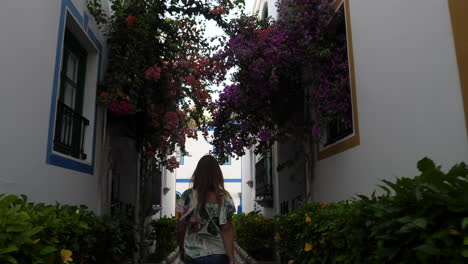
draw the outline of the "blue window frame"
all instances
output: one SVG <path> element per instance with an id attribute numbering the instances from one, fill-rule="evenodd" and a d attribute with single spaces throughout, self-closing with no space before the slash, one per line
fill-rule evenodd
<path id="1" fill-rule="evenodd" d="M 94 122 L 94 128 L 90 132 L 92 139 L 92 149 L 89 150 L 91 155 L 90 162 L 84 162 L 67 156 L 57 154 L 54 150 L 54 136 L 56 124 L 56 114 L 58 110 L 58 100 L 60 90 L 61 74 L 62 67 L 61 66 L 64 49 L 65 33 L 68 22 L 68 17 L 76 21 L 80 31 L 84 33 L 95 48 L 98 53 L 99 59 L 98 57 L 97 77 L 100 78 L 100 71 L 102 47 L 96 36 L 88 26 L 89 18 L 85 11 L 81 14 L 71 0 L 61 0 L 60 17 L 59 23 L 55 62 L 53 84 L 51 106 L 49 124 L 48 139 L 46 157 L 46 163 L 52 165 L 89 174 L 94 174 L 95 136 L 96 126 Z M 96 118 L 96 110 L 94 114 Z"/>
<path id="2" fill-rule="evenodd" d="M 227 160 L 228 161 L 223 164 L 220 165 L 232 165 L 232 159 L 231 155 L 228 155 Z"/>
<path id="3" fill-rule="evenodd" d="M 179 150 L 177 153 L 177 159 L 179 163 L 179 165 L 184 165 L 184 161 L 185 157 Z"/>

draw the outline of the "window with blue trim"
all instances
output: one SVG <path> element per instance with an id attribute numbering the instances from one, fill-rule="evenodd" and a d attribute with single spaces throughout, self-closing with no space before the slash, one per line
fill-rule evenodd
<path id="1" fill-rule="evenodd" d="M 83 103 L 85 80 L 87 52 L 80 44 L 70 31 L 66 30 L 64 40 L 64 46 L 62 58 L 62 63 L 60 77 L 60 83 L 59 96 L 57 104 L 56 118 L 54 140 L 54 150 L 63 154 L 71 156 L 78 159 L 86 159 L 87 155 L 84 152 L 84 138 L 86 129 L 89 125 L 89 120 L 82 116 L 83 110 Z"/>
<path id="2" fill-rule="evenodd" d="M 46 163 L 52 165 L 90 174 L 94 174 L 95 121 L 97 117 L 96 106 L 96 84 L 100 77 L 100 72 L 102 48 L 100 41 L 93 32 L 92 28 L 88 27 L 87 11 L 78 9 L 71 0 L 61 0 L 60 16 L 56 51 L 49 124 Z"/>
<path id="3" fill-rule="evenodd" d="M 232 160 L 231 155 L 228 155 L 228 156 L 225 163 L 224 163 L 220 165 L 231 165 L 232 164 Z"/>
<path id="4" fill-rule="evenodd" d="M 177 156 L 176 156 L 178 163 L 179 161 L 179 165 L 184 165 L 184 161 L 185 157 L 182 153 L 181 151 L 177 151 L 176 155 L 177 153 Z"/>

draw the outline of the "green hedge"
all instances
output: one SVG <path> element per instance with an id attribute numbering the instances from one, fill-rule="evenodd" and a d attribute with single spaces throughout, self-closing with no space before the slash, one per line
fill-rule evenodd
<path id="1" fill-rule="evenodd" d="M 379 196 L 374 195 L 370 197 L 362 196 L 353 201 L 325 204 L 314 203 L 305 205 L 289 215 L 280 216 L 275 219 L 277 233 L 275 237 L 279 254 L 283 263 L 448 263 L 468 263 L 468 167 L 463 163 L 456 165 L 447 173 L 443 173 L 432 161 L 426 158 L 417 163 L 421 174 L 414 178 L 399 178 L 394 182 L 384 181 L 385 185 L 379 186 L 387 193 Z"/>
<path id="2" fill-rule="evenodd" d="M 273 249 L 274 245 L 273 241 L 274 231 L 274 224 L 272 220 L 264 217 L 256 212 L 252 212 L 248 214 L 238 214 L 233 216 L 233 222 L 234 236 L 235 240 L 242 248 L 246 250 L 248 254 L 257 260 L 273 260 Z"/>
<path id="3" fill-rule="evenodd" d="M 156 242 L 156 247 L 155 252 L 150 258 L 151 261 L 160 262 L 164 259 L 177 248 L 176 229 L 177 221 L 176 217 L 165 217 L 156 219 L 151 222 L 152 230 L 151 238 Z"/>
<path id="4" fill-rule="evenodd" d="M 36 204 L 28 202 L 26 196 L 0 195 L 0 263 L 29 264 L 44 263 L 48 264 L 69 263 L 125 263 L 132 254 L 134 249 L 133 230 L 133 224 L 122 217 L 118 219 L 107 216 L 97 216 L 84 206 L 54 205 Z"/>

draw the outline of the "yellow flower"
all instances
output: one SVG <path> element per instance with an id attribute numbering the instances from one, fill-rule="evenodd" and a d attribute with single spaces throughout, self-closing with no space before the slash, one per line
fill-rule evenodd
<path id="1" fill-rule="evenodd" d="M 72 251 L 71 250 L 63 249 L 61 251 L 61 255 L 62 261 L 65 263 L 67 263 L 74 260 L 71 258 L 72 254 Z"/>
<path id="2" fill-rule="evenodd" d="M 41 239 L 37 239 L 33 241 L 33 244 L 37 244 L 40 240 Z"/>
<path id="3" fill-rule="evenodd" d="M 311 217 L 306 214 L 306 217 L 305 222 L 308 223 L 312 222 L 312 221 Z"/>
<path id="4" fill-rule="evenodd" d="M 274 238 L 275 241 L 279 241 L 281 239 L 279 234 L 277 232 Z"/>
<path id="5" fill-rule="evenodd" d="M 270 248 L 270 246 L 267 242 L 266 244 L 264 244 L 265 249 L 266 248 Z"/>
<path id="6" fill-rule="evenodd" d="M 325 237 L 322 237 L 319 242 L 321 243 L 319 244 L 324 244 L 325 242 Z"/>
<path id="7" fill-rule="evenodd" d="M 288 264 L 294 264 L 294 260 L 290 260 L 289 259 Z"/>
<path id="8" fill-rule="evenodd" d="M 349 202 L 348 200 L 348 204 L 353 204 L 353 201 L 350 200 Z"/>
<path id="9" fill-rule="evenodd" d="M 311 251 L 313 247 L 311 243 L 306 243 L 304 249 L 306 252 Z"/>

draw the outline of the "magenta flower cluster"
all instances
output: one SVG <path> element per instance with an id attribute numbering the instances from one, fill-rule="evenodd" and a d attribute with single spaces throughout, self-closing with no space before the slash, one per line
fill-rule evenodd
<path id="1" fill-rule="evenodd" d="M 135 108 L 130 104 L 128 102 L 124 101 L 113 100 L 108 107 L 110 111 L 116 114 L 121 115 L 126 115 L 131 113 L 134 112 Z"/>
<path id="2" fill-rule="evenodd" d="M 217 56 L 222 59 L 227 66 L 236 69 L 232 84 L 225 87 L 219 98 L 212 107 L 213 119 L 212 125 L 215 129 L 213 142 L 218 156 L 223 159 L 228 153 L 244 155 L 244 147 L 255 145 L 257 153 L 269 150 L 273 142 L 300 129 L 310 136 L 317 139 L 323 135 L 323 126 L 329 121 L 343 116 L 350 111 L 351 105 L 350 100 L 349 75 L 346 40 L 346 32 L 338 32 L 330 34 L 330 19 L 340 19 L 344 14 L 333 9 L 334 0 L 282 0 L 277 3 L 279 18 L 275 21 L 261 21 L 251 16 L 244 16 L 232 22 L 227 32 L 230 38 L 225 42 L 224 47 Z M 299 106 L 308 104 L 314 113 L 315 119 L 311 120 L 292 118 L 305 110 Z M 306 89 L 304 85 L 304 74 L 310 80 Z"/>
<path id="3" fill-rule="evenodd" d="M 175 156 L 171 156 L 167 161 L 167 163 L 166 167 L 170 172 L 174 172 L 175 169 L 179 167 L 179 162 L 178 162 L 176 157 Z"/>

